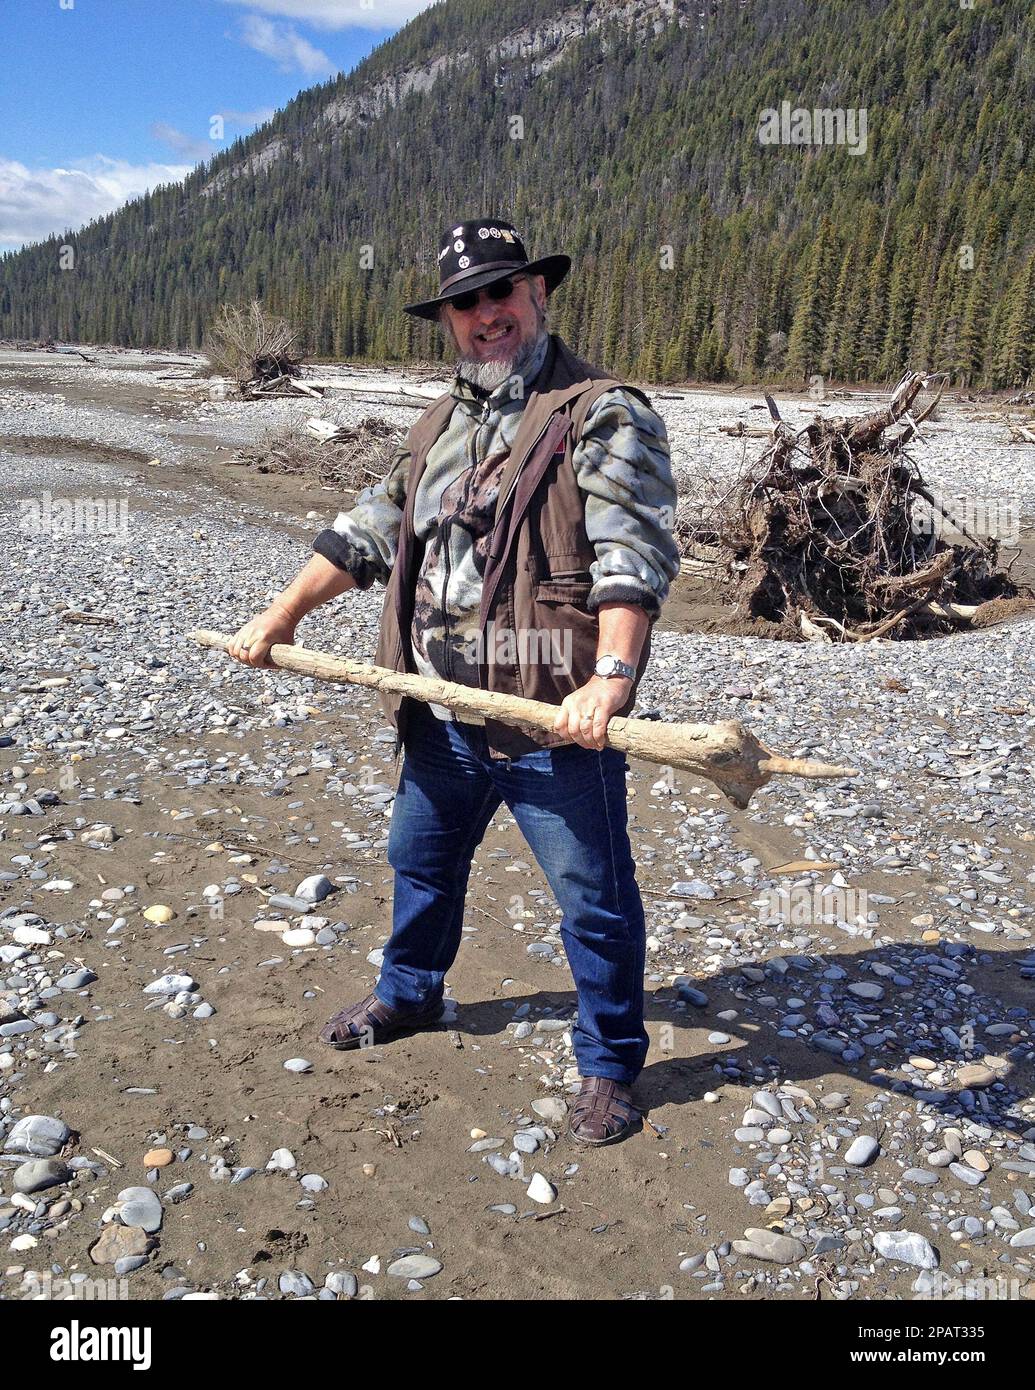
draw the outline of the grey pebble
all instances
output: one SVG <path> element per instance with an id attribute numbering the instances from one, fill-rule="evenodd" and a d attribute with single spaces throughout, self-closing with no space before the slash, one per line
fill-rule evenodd
<path id="1" fill-rule="evenodd" d="M 847 1164 L 858 1167 L 867 1166 L 876 1158 L 880 1151 L 880 1146 L 877 1140 L 871 1136 L 860 1135 L 854 1140 L 845 1153 L 844 1159 Z"/>
<path id="2" fill-rule="evenodd" d="M 149 1233 L 157 1232 L 161 1227 L 164 1213 L 162 1203 L 153 1190 L 145 1187 L 131 1187 L 120 1191 L 117 1199 L 119 1216 L 125 1226 L 139 1226 Z"/>
<path id="3" fill-rule="evenodd" d="M 314 1287 L 309 1277 L 300 1271 L 289 1270 L 281 1273 L 278 1283 L 279 1292 L 298 1297 L 307 1296 L 313 1292 Z"/>
<path id="4" fill-rule="evenodd" d="M 326 1276 L 324 1288 L 332 1292 L 335 1296 L 354 1297 L 358 1291 L 358 1277 L 350 1271 L 333 1271 Z"/>

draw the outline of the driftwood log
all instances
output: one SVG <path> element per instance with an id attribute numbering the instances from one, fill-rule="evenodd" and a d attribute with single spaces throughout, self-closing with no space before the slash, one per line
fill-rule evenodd
<path id="1" fill-rule="evenodd" d="M 840 779 L 857 775 L 857 770 L 811 760 L 786 757 L 773 753 L 738 721 L 722 721 L 712 724 L 663 722 L 615 716 L 606 727 L 610 746 L 647 761 L 689 771 L 712 782 L 740 809 L 746 808 L 753 793 L 777 775 L 817 779 Z M 272 665 L 323 680 L 387 690 L 446 706 L 461 714 L 487 716 L 525 730 L 553 731 L 558 707 L 546 703 L 391 670 L 288 644 L 274 644 L 269 652 Z M 226 652 L 232 639 L 214 630 L 197 630 L 188 636 L 199 645 Z"/>

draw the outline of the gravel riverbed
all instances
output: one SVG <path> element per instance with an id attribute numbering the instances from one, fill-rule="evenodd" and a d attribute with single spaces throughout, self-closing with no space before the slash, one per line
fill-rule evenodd
<path id="1" fill-rule="evenodd" d="M 98 352 L 95 364 L 46 354 L 0 353 L 0 1055 L 0 1299 L 18 1299 L 88 1279 L 125 1280 L 133 1298 L 543 1298 L 842 1299 L 1035 1296 L 1033 670 L 1035 619 L 925 643 L 819 647 L 699 633 L 659 622 L 640 708 L 663 720 L 739 718 L 774 749 L 857 766 L 858 778 L 825 784 L 776 780 L 738 812 L 707 784 L 636 761 L 629 772 L 631 826 L 649 925 L 646 990 L 651 1052 L 635 1093 L 648 1122 L 623 1145 L 582 1153 L 562 1136 L 575 1074 L 570 1032 L 575 1003 L 555 904 L 511 819 L 499 812 L 474 860 L 463 945 L 450 978 L 451 1009 L 440 1028 L 362 1053 L 333 1053 L 315 1035 L 330 1013 L 371 988 L 390 921 L 391 875 L 384 851 L 396 777 L 391 736 L 372 697 L 279 673 L 253 673 L 186 642 L 194 626 L 232 631 L 292 577 L 341 499 L 325 490 L 227 468 L 225 448 L 313 414 L 351 424 L 374 412 L 405 426 L 415 414 L 348 398 L 240 404 L 158 381 L 154 355 Z M 1003 444 L 1001 427 L 961 404 L 942 406 L 923 463 L 946 495 L 993 497 L 1032 523 L 1035 453 Z M 751 392 L 657 392 L 681 483 L 733 474 L 746 442 L 716 434 L 717 424 L 759 419 Z M 383 591 L 352 592 L 309 618 L 298 633 L 306 645 L 371 659 Z M 780 400 L 792 423 L 816 409 L 808 398 Z M 829 408 L 854 413 L 876 402 L 857 397 Z"/>

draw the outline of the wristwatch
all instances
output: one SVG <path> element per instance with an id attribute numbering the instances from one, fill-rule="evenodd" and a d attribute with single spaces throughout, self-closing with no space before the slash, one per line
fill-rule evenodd
<path id="1" fill-rule="evenodd" d="M 610 654 L 605 654 L 597 659 L 594 670 L 596 675 L 603 678 L 616 677 L 623 677 L 631 680 L 635 679 L 636 672 L 633 666 Z"/>

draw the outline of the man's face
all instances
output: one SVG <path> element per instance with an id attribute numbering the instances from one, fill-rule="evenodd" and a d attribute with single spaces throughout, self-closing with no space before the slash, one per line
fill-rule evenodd
<path id="1" fill-rule="evenodd" d="M 484 290 L 480 290 L 477 304 L 464 312 L 449 303 L 445 310 L 445 322 L 452 335 L 459 357 L 473 364 L 494 362 L 510 365 L 524 349 L 536 341 L 539 335 L 542 311 L 546 298 L 545 279 L 540 275 L 512 277 L 513 291 L 506 299 L 492 300 Z"/>

